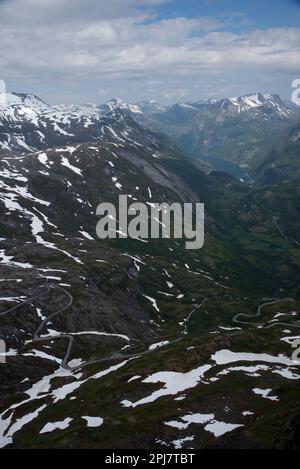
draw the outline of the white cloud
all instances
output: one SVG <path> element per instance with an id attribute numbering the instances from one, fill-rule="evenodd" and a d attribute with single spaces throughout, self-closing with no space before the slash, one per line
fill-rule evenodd
<path id="1" fill-rule="evenodd" d="M 29 23 L 43 22 L 48 24 L 50 22 L 61 23 L 80 18 L 84 20 L 91 19 L 107 19 L 127 16 L 130 10 L 151 7 L 166 3 L 171 0 L 73 0 L 7 0 L 0 4 L 1 14 L 1 20 L 4 22 L 11 22 L 16 24 L 16 22 Z"/>
<path id="2" fill-rule="evenodd" d="M 18 91 L 27 90 L 30 86 L 49 94 L 55 99 L 54 80 L 63 98 L 63 89 L 70 99 L 81 94 L 80 100 L 86 97 L 91 101 L 93 91 L 100 90 L 101 95 L 109 97 L 122 88 L 127 99 L 160 97 L 167 100 L 175 100 L 187 97 L 196 92 L 210 94 L 216 89 L 232 89 L 224 81 L 241 81 L 240 88 L 253 87 L 253 76 L 256 76 L 257 86 L 271 80 L 269 89 L 282 79 L 282 74 L 290 75 L 297 74 L 300 61 L 300 28 L 277 28 L 236 34 L 226 30 L 225 25 L 214 19 L 202 17 L 190 18 L 181 17 L 161 20 L 155 17 L 152 10 L 141 10 L 136 7 L 152 7 L 164 0 L 112 0 L 108 2 L 71 0 L 11 0 L 0 4 L 0 38 L 1 48 L 0 67 L 9 87 L 18 85 Z M 81 92 L 84 87 L 91 90 L 90 95 Z M 34 27 L 29 26 L 29 22 L 34 22 Z M 274 80 L 274 73 L 278 79 Z"/>
<path id="3" fill-rule="evenodd" d="M 188 89 L 180 88 L 176 88 L 162 93 L 163 96 L 165 100 L 172 101 L 180 101 L 184 99 L 188 96 L 189 91 Z"/>

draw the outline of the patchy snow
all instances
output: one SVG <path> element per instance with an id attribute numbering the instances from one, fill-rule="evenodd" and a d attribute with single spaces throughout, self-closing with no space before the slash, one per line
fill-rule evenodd
<path id="1" fill-rule="evenodd" d="M 14 170 L 9 170 L 6 168 L 0 170 L 0 177 L 3 177 L 7 179 L 12 179 L 19 182 L 28 182 L 28 179 Z M 5 163 L 5 160 L 1 160 L 4 161 Z"/>
<path id="2" fill-rule="evenodd" d="M 128 380 L 128 384 L 129 383 L 138 379 L 142 377 L 140 375 L 136 375 L 134 376 Z"/>
<path id="3" fill-rule="evenodd" d="M 46 319 L 46 316 L 43 315 L 40 308 L 38 307 L 36 307 L 37 316 L 43 321 Z"/>
<path id="4" fill-rule="evenodd" d="M 296 336 L 292 336 L 282 337 L 280 340 L 290 345 L 292 345 L 295 341 L 299 340 L 299 345 L 300 343 L 300 335 Z"/>
<path id="5" fill-rule="evenodd" d="M 13 435 L 26 424 L 36 418 L 39 414 L 49 403 L 45 404 L 32 413 L 17 420 L 14 425 L 10 426 L 16 409 L 19 409 L 31 402 L 38 400 L 52 398 L 54 402 L 63 399 L 75 390 L 91 379 L 99 379 L 117 370 L 125 365 L 137 357 L 133 357 L 99 372 L 89 378 L 79 381 L 83 374 L 79 373 L 75 374 L 73 372 L 60 368 L 53 373 L 47 376 L 45 376 L 39 381 L 34 384 L 24 393 L 29 397 L 24 400 L 12 405 L 0 414 L 0 449 L 11 443 Z M 65 378 L 68 377 L 76 380 L 75 382 L 51 390 L 51 382 L 57 378 Z"/>
<path id="6" fill-rule="evenodd" d="M 82 382 L 78 381 L 76 382 L 75 380 L 75 382 L 61 386 L 62 387 L 58 388 L 52 392 L 52 394 L 54 398 L 54 403 L 59 402 L 57 401 L 63 400 L 69 395 L 71 394 L 77 389 L 81 386 Z"/>
<path id="7" fill-rule="evenodd" d="M 155 308 L 158 312 L 160 311 L 157 304 L 156 300 L 154 298 L 144 295 L 143 296 L 151 302 L 154 309 Z"/>
<path id="8" fill-rule="evenodd" d="M 117 177 L 112 177 L 112 182 L 114 183 L 116 188 L 120 190 L 122 190 L 122 184 L 118 182 L 118 181 Z"/>
<path id="9" fill-rule="evenodd" d="M 0 297 L 0 302 L 4 301 L 7 302 L 19 302 L 19 299 L 20 301 L 21 297 Z"/>
<path id="10" fill-rule="evenodd" d="M 213 354 L 211 358 L 215 361 L 217 365 L 222 365 L 235 362 L 242 361 L 258 362 L 260 361 L 270 363 L 274 363 L 283 364 L 288 366 L 292 366 L 298 363 L 300 363 L 283 356 L 274 356 L 267 354 L 245 353 L 239 353 L 233 352 L 229 350 L 221 350 Z"/>
<path id="11" fill-rule="evenodd" d="M 149 350 L 154 350 L 158 348 L 160 348 L 164 346 L 169 344 L 170 343 L 167 339 L 167 341 L 163 341 L 161 342 L 155 343 L 149 346 Z"/>
<path id="12" fill-rule="evenodd" d="M 276 369 L 278 370 L 274 370 L 273 373 L 278 374 L 287 379 L 292 380 L 296 380 L 300 379 L 300 375 L 295 373 L 294 373 L 288 369 Z"/>
<path id="13" fill-rule="evenodd" d="M 33 412 L 26 414 L 22 417 L 16 420 L 15 423 L 10 426 L 13 414 L 12 412 L 9 417 L 5 420 L 2 419 L 3 413 L 0 417 L 0 448 L 2 448 L 13 442 L 12 438 L 14 434 L 20 430 L 26 425 L 36 418 L 47 406 L 46 403 Z M 8 428 L 8 431 L 5 430 Z"/>
<path id="14" fill-rule="evenodd" d="M 79 231 L 79 233 L 83 235 L 86 239 L 91 240 L 95 241 L 94 240 L 94 239 L 90 234 L 85 231 Z"/>
<path id="15" fill-rule="evenodd" d="M 82 177 L 82 171 L 78 168 L 72 165 L 66 157 L 62 156 L 61 155 L 61 159 L 62 163 L 61 164 Z"/>
<path id="16" fill-rule="evenodd" d="M 279 398 L 276 396 L 272 396 L 268 395 L 272 392 L 272 389 L 266 389 L 254 388 L 253 391 L 256 395 L 259 395 L 263 397 L 264 398 L 274 401 L 279 401 Z"/>
<path id="17" fill-rule="evenodd" d="M 244 426 L 241 424 L 235 424 L 227 423 L 215 420 L 211 422 L 204 427 L 205 430 L 211 433 L 216 437 L 217 437 L 221 436 L 238 428 Z"/>
<path id="18" fill-rule="evenodd" d="M 188 414 L 180 418 L 183 420 L 189 425 L 193 423 L 194 424 L 202 424 L 206 423 L 211 420 L 214 419 L 214 414 L 206 414 L 197 413 L 193 414 Z"/>
<path id="19" fill-rule="evenodd" d="M 42 429 L 39 434 L 43 434 L 52 432 L 58 429 L 61 430 L 68 428 L 73 419 L 71 418 L 67 418 L 62 421 L 55 422 L 51 423 L 47 423 Z"/>
<path id="20" fill-rule="evenodd" d="M 176 401 L 181 401 L 185 399 L 186 399 L 186 395 L 182 395 L 184 396 L 180 396 L 174 399 Z"/>
<path id="21" fill-rule="evenodd" d="M 28 263 L 25 263 L 13 261 L 12 262 L 13 256 L 8 256 L 6 255 L 4 250 L 0 250 L 0 264 L 3 264 L 14 267 L 18 267 L 26 269 L 34 268 L 33 267 L 32 265 Z"/>
<path id="22" fill-rule="evenodd" d="M 205 414 L 197 413 L 195 414 L 188 414 L 184 416 L 180 417 L 181 421 L 169 421 L 165 422 L 165 426 L 166 425 L 179 429 L 179 430 L 186 429 L 192 424 L 205 424 L 213 420 L 215 416 L 213 415 L 215 414 Z"/>
<path id="23" fill-rule="evenodd" d="M 9 351 L 3 352 L 0 353 L 0 357 L 2 357 L 17 356 L 18 354 L 18 350 L 12 349 L 7 350 Z"/>
<path id="24" fill-rule="evenodd" d="M 38 160 L 40 163 L 48 168 L 50 168 L 49 164 L 48 163 L 48 157 L 46 153 L 42 153 L 38 154 Z"/>
<path id="25" fill-rule="evenodd" d="M 32 356 L 53 361 L 59 364 L 61 363 L 61 359 L 58 358 L 54 356 L 48 354 L 44 352 L 39 350 L 34 349 L 30 352 L 27 352 L 22 354 L 22 356 Z"/>
<path id="26" fill-rule="evenodd" d="M 217 376 L 224 376 L 229 374 L 233 372 L 241 372 L 245 373 L 249 376 L 255 377 L 259 377 L 261 375 L 257 372 L 260 371 L 267 371 L 271 368 L 270 367 L 266 365 L 257 365 L 253 366 L 239 366 L 227 368 L 218 373 Z"/>
<path id="27" fill-rule="evenodd" d="M 84 416 L 81 418 L 87 421 L 87 427 L 94 428 L 100 427 L 103 423 L 103 418 L 99 417 L 96 417 Z"/>
<path id="28" fill-rule="evenodd" d="M 157 372 L 143 380 L 142 383 L 165 383 L 165 386 L 145 397 L 135 402 L 132 402 L 128 400 L 124 400 L 121 402 L 124 407 L 132 407 L 134 408 L 141 405 L 153 402 L 163 396 L 170 395 L 175 395 L 196 386 L 200 382 L 207 371 L 212 368 L 211 365 L 205 365 L 185 373 L 166 371 L 168 372 Z"/>
<path id="29" fill-rule="evenodd" d="M 185 443 L 190 442 L 194 440 L 194 436 L 191 436 L 180 439 L 171 441 L 175 449 L 181 449 Z"/>

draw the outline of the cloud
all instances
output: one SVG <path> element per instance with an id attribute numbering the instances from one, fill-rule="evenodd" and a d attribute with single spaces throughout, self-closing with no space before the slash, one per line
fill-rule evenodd
<path id="1" fill-rule="evenodd" d="M 162 93 L 164 99 L 174 101 L 180 101 L 184 99 L 188 96 L 189 91 L 188 89 L 176 88 Z"/>
<path id="2" fill-rule="evenodd" d="M 133 10 L 140 10 L 144 8 L 157 6 L 166 3 L 171 0 L 111 0 L 107 1 L 91 0 L 7 0 L 0 3 L 1 21 L 15 24 L 20 22 L 24 24 L 33 23 L 47 24 L 52 23 L 64 23 L 75 20 L 108 19 L 126 16 Z"/>
<path id="3" fill-rule="evenodd" d="M 113 0 L 100 2 L 96 0 L 20 0 L 0 1 L 0 38 L 1 48 L 0 67 L 9 87 L 18 87 L 17 92 L 31 88 L 49 95 L 53 100 L 66 98 L 73 101 L 98 100 L 97 94 L 108 98 L 123 91 L 125 99 L 161 98 L 168 101 L 191 97 L 197 93 L 202 97 L 221 90 L 242 90 L 252 87 L 254 76 L 258 86 L 270 83 L 270 88 L 283 80 L 282 74 L 295 78 L 300 64 L 300 28 L 287 28 L 259 29 L 248 32 L 234 33 L 226 30 L 229 26 L 214 18 L 204 17 L 159 19 L 155 14 L 155 6 L 167 2 L 163 0 Z"/>

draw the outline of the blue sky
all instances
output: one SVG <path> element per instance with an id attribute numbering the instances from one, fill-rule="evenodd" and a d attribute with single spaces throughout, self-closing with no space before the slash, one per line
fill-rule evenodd
<path id="1" fill-rule="evenodd" d="M 186 0 L 188 1 L 175 0 L 160 6 L 158 13 L 160 18 L 165 18 L 179 16 L 193 17 L 198 16 L 208 16 L 223 19 L 235 14 L 240 15 L 240 17 L 249 20 L 249 25 L 241 26 L 250 29 L 254 27 L 259 28 L 266 28 L 283 26 L 293 26 L 298 27 L 300 24 L 300 0 L 232 0 Z M 238 22 L 236 24 L 232 23 L 231 28 L 234 32 L 242 29 Z"/>
<path id="2" fill-rule="evenodd" d="M 290 0 L 70 0 L 0 0 L 0 78 L 5 80 L 9 91 L 34 92 L 49 102 L 81 103 L 88 102 L 101 103 L 115 96 L 131 102 L 150 99 L 168 103 L 182 101 L 191 101 L 214 97 L 235 96 L 259 91 L 264 92 L 280 93 L 284 98 L 291 95 L 291 82 L 300 76 L 300 1 Z"/>

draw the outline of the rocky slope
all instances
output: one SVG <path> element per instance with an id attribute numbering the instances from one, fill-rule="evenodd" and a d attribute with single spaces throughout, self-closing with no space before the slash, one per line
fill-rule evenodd
<path id="1" fill-rule="evenodd" d="M 57 447 L 124 448 L 299 447 L 299 363 L 291 360 L 293 338 L 298 335 L 299 302 L 299 185 L 254 189 L 225 174 L 215 172 L 207 176 L 195 168 L 167 140 L 141 127 L 125 115 L 110 108 L 118 132 L 113 140 L 103 138 L 84 143 L 68 143 L 18 156 L 3 151 L 0 163 L 0 337 L 7 342 L 6 364 L 0 363 L 0 441 L 2 447 L 28 448 Z M 154 202 L 206 202 L 206 235 L 203 250 L 186 251 L 184 240 L 96 239 L 96 208 L 100 202 L 117 203 L 119 194 L 127 194 L 130 200 L 144 202 L 150 207 Z"/>
<path id="2" fill-rule="evenodd" d="M 275 184 L 287 182 L 294 182 L 299 180 L 300 176 L 300 125 L 298 121 L 293 127 L 269 153 L 263 162 L 256 170 L 255 175 L 259 184 Z"/>

